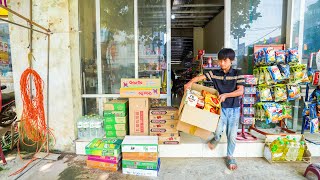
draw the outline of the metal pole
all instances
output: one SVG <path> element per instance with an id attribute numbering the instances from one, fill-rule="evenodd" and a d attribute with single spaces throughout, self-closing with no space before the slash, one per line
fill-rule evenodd
<path id="1" fill-rule="evenodd" d="M 139 60 L 138 62 L 139 56 L 139 47 L 138 40 L 139 36 L 138 21 L 138 0 L 134 0 L 134 37 L 135 53 L 135 78 L 139 78 L 138 68 L 139 64 Z"/>
<path id="2" fill-rule="evenodd" d="M 31 28 L 17 23 L 1 18 L 0 18 L 0 20 L 8 23 L 22 27 L 30 30 Z M 37 31 L 35 32 L 41 33 L 46 35 L 50 34 L 48 32 L 44 32 L 34 29 L 31 31 Z"/>
<path id="3" fill-rule="evenodd" d="M 166 47 L 167 45 L 166 51 L 167 57 L 166 55 L 167 61 L 167 80 L 166 78 L 167 84 L 167 106 L 171 106 L 171 70 L 171 2 L 170 0 L 166 0 L 166 19 L 167 31 L 166 42 L 167 40 Z"/>
<path id="4" fill-rule="evenodd" d="M 101 38 L 100 34 L 101 30 L 100 21 L 100 0 L 96 0 L 95 2 L 96 12 L 96 35 L 97 57 L 97 69 L 98 87 L 98 94 L 102 94 L 103 93 L 102 80 L 102 65 L 101 48 Z M 101 116 L 103 113 L 103 105 L 102 98 L 99 98 L 98 101 L 98 111 Z"/>

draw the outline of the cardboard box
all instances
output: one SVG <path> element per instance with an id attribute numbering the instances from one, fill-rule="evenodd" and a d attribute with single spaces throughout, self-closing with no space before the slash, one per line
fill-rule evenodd
<path id="1" fill-rule="evenodd" d="M 119 163 L 115 164 L 111 163 L 99 162 L 100 161 L 87 160 L 87 166 L 90 168 L 94 168 L 103 170 L 114 171 L 118 171 L 116 170 L 120 169 L 121 165 L 121 160 Z"/>
<path id="2" fill-rule="evenodd" d="M 126 130 L 124 131 L 106 131 L 106 137 L 111 137 L 109 138 L 114 137 L 123 137 L 127 135 L 128 134 Z"/>
<path id="3" fill-rule="evenodd" d="M 150 115 L 149 117 L 150 121 L 150 125 L 155 124 L 165 124 L 178 123 L 179 120 L 177 119 L 173 120 L 169 119 L 170 120 L 166 119 L 150 119 Z"/>
<path id="4" fill-rule="evenodd" d="M 126 123 L 124 124 L 104 124 L 104 127 L 105 131 L 127 131 L 127 125 Z"/>
<path id="5" fill-rule="evenodd" d="M 93 156 L 89 155 L 88 158 L 88 160 L 103 162 L 107 163 L 111 163 L 116 164 L 120 161 L 121 161 L 121 157 L 122 158 L 120 154 L 118 157 L 106 156 Z"/>
<path id="6" fill-rule="evenodd" d="M 121 117 L 126 117 L 127 113 L 127 111 L 114 111 L 107 110 L 103 111 L 103 116 L 106 117 L 110 116 Z"/>
<path id="7" fill-rule="evenodd" d="M 156 162 L 158 158 L 158 152 L 123 152 L 122 155 L 122 159 L 125 160 L 141 161 L 145 161 Z"/>
<path id="8" fill-rule="evenodd" d="M 124 78 L 122 78 L 121 81 L 121 88 L 161 88 L 161 79 L 159 78 L 150 79 L 144 78 L 136 79 L 128 78 L 130 79 Z"/>
<path id="9" fill-rule="evenodd" d="M 171 129 L 176 129 L 176 128 L 178 121 L 176 121 L 170 120 L 172 121 L 168 121 L 164 124 L 160 124 L 150 123 L 150 129 L 153 128 L 158 128 L 162 129 L 160 128 Z"/>
<path id="10" fill-rule="evenodd" d="M 121 145 L 122 149 L 122 152 L 158 152 L 158 137 L 156 136 L 126 136 L 123 141 Z"/>
<path id="11" fill-rule="evenodd" d="M 180 137 L 168 137 L 163 136 L 159 137 L 159 144 L 180 144 Z"/>
<path id="12" fill-rule="evenodd" d="M 130 129 L 129 127 L 130 133 L 130 135 L 148 135 L 149 133 L 149 120 L 148 116 L 150 105 L 150 103 L 149 98 L 129 98 L 129 103 L 130 107 L 129 112 L 129 121 Z"/>
<path id="13" fill-rule="evenodd" d="M 107 124 L 120 124 L 127 123 L 128 121 L 128 116 L 122 117 L 116 117 L 115 115 L 111 114 L 109 115 L 104 117 L 104 123 Z"/>
<path id="14" fill-rule="evenodd" d="M 85 147 L 85 151 L 87 155 L 102 156 L 113 156 L 118 157 L 121 152 L 120 143 L 121 145 L 122 140 L 118 139 L 109 138 L 101 139 L 97 138 L 92 141 Z"/>
<path id="15" fill-rule="evenodd" d="M 170 126 L 168 125 L 163 125 L 163 126 L 158 128 L 158 127 L 153 128 L 155 127 L 152 127 L 150 128 L 150 132 L 154 132 L 167 133 L 174 132 L 178 132 L 177 127 L 177 125 L 175 124 L 171 124 Z"/>
<path id="16" fill-rule="evenodd" d="M 129 98 L 160 98 L 160 88 L 120 88 L 120 97 Z"/>
<path id="17" fill-rule="evenodd" d="M 158 174 L 160 169 L 160 157 L 158 160 L 158 165 L 156 170 L 150 170 L 140 169 L 126 168 L 122 168 L 122 173 L 124 174 L 128 174 L 142 176 L 151 176 L 155 177 L 159 175 Z"/>
<path id="18" fill-rule="evenodd" d="M 265 144 L 264 154 L 264 158 L 270 163 L 279 162 L 303 162 L 310 163 L 311 161 L 311 154 L 308 148 L 307 143 L 305 140 L 304 136 L 300 134 L 289 134 L 290 138 L 296 138 L 297 142 L 304 141 L 305 145 L 306 148 L 302 158 L 302 161 L 289 161 L 279 160 L 281 161 L 274 160 L 274 159 L 273 155 L 271 151 L 270 144 L 279 137 L 281 137 L 281 135 L 266 135 Z M 285 136 L 286 135 L 282 136 L 284 138 Z"/>
<path id="19" fill-rule="evenodd" d="M 117 111 L 128 111 L 128 100 L 112 100 L 110 101 L 105 103 L 104 106 L 104 110 Z"/>
<path id="20" fill-rule="evenodd" d="M 212 132 L 209 131 L 192 125 L 186 123 L 181 121 L 179 121 L 177 126 L 177 130 L 182 131 L 189 134 L 200 137 L 201 138 L 205 140 L 207 140 L 212 136 Z"/>
<path id="21" fill-rule="evenodd" d="M 184 104 L 184 100 L 186 95 L 186 93 L 182 99 L 179 110 L 179 114 L 180 114 L 179 120 L 186 123 L 203 129 L 211 132 L 215 132 L 216 129 L 220 118 L 220 116 L 216 114 L 194 107 L 191 106 L 187 104 Z M 200 92 L 203 90 L 209 92 L 218 96 L 218 92 L 214 89 L 199 85 L 194 83 L 190 89 L 195 90 Z"/>
<path id="22" fill-rule="evenodd" d="M 177 132 L 166 133 L 156 132 L 150 132 L 150 136 L 157 136 L 172 137 L 176 137 L 180 136 L 178 130 L 177 131 Z"/>
<path id="23" fill-rule="evenodd" d="M 171 120 L 169 119 L 173 120 L 177 120 L 178 118 L 178 112 L 179 112 L 177 108 L 171 107 L 160 107 L 156 108 L 151 108 L 150 111 L 150 120 L 156 119 Z"/>
<path id="24" fill-rule="evenodd" d="M 122 167 L 125 168 L 139 169 L 152 170 L 157 170 L 158 168 L 158 162 L 153 162 L 137 161 L 123 160 L 122 163 Z M 160 161 L 160 157 L 159 160 L 157 161 Z"/>

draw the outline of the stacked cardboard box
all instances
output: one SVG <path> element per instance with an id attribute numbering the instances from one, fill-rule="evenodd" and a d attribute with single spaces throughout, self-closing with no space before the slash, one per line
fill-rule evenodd
<path id="1" fill-rule="evenodd" d="M 126 100 L 113 100 L 104 104 L 104 128 L 106 133 L 106 137 L 115 137 L 123 139 L 128 133 L 128 101 Z"/>
<path id="2" fill-rule="evenodd" d="M 122 144 L 123 157 L 122 162 L 122 171 L 124 174 L 128 174 L 144 176 L 158 176 L 160 168 L 160 159 L 158 156 L 158 136 L 126 136 Z"/>
<path id="3" fill-rule="evenodd" d="M 91 168 L 95 168 L 103 170 L 117 171 L 121 166 L 121 145 L 122 141 L 121 139 L 113 138 L 96 138 L 88 144 L 85 148 L 85 151 L 88 156 L 87 162 L 87 166 Z"/>
<path id="4" fill-rule="evenodd" d="M 177 108 L 169 107 L 161 107 L 157 108 L 152 108 L 151 107 L 149 116 L 150 122 L 149 127 L 150 136 L 159 136 L 159 144 L 179 144 L 180 142 L 180 138 L 179 133 L 177 129 L 178 119 L 178 110 Z"/>
<path id="5" fill-rule="evenodd" d="M 122 78 L 121 81 L 120 95 L 121 97 L 132 98 L 147 98 L 145 97 L 152 98 L 158 98 L 160 97 L 160 93 L 161 81 L 158 77 L 158 79 L 130 79 Z"/>

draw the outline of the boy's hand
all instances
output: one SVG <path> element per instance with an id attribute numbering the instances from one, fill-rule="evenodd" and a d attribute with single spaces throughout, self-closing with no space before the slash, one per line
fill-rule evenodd
<path id="1" fill-rule="evenodd" d="M 228 96 L 226 92 L 225 94 L 223 94 L 219 95 L 219 98 L 220 102 L 224 102 L 226 99 L 227 97 L 228 99 Z"/>

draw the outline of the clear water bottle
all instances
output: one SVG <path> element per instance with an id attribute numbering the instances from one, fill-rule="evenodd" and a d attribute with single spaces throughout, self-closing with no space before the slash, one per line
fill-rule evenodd
<path id="1" fill-rule="evenodd" d="M 90 128 L 90 134 L 89 138 L 91 139 L 95 137 L 95 122 L 96 124 L 95 119 L 95 115 L 91 116 L 90 116 L 89 120 Z"/>
<path id="2" fill-rule="evenodd" d="M 82 123 L 83 121 L 83 130 L 84 128 L 83 133 L 83 138 L 85 139 L 89 139 L 90 137 L 89 138 L 90 133 L 89 135 L 90 131 L 90 125 L 88 119 L 89 119 L 88 116 L 84 116 Z"/>
<path id="3" fill-rule="evenodd" d="M 100 117 L 100 130 L 99 137 L 103 137 L 105 135 L 104 128 L 104 119 L 101 115 Z"/>
<path id="4" fill-rule="evenodd" d="M 79 118 L 77 122 L 78 134 L 78 138 L 80 139 L 84 138 L 84 132 L 83 123 L 83 119 L 84 117 L 83 116 Z"/>

